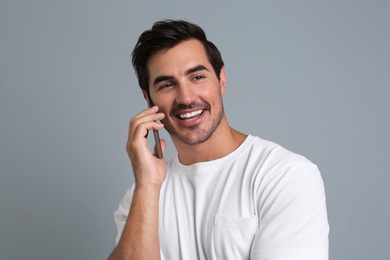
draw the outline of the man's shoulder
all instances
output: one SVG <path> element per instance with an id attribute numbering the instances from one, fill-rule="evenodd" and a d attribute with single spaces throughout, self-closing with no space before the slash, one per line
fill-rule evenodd
<path id="1" fill-rule="evenodd" d="M 255 136 L 249 135 L 248 138 L 250 138 L 250 143 L 248 152 L 248 156 L 256 160 L 264 162 L 269 165 L 288 165 L 295 164 L 306 165 L 312 167 L 312 166 L 316 167 L 314 163 L 301 154 L 294 152 L 275 142 L 271 141 Z"/>

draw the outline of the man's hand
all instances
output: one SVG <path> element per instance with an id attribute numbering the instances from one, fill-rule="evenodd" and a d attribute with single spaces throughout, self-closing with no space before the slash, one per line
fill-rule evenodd
<path id="1" fill-rule="evenodd" d="M 156 122 L 157 120 L 161 120 L 166 116 L 162 113 L 158 113 L 158 107 L 154 106 L 145 110 L 138 114 L 130 120 L 129 134 L 126 148 L 131 161 L 135 177 L 136 185 L 156 185 L 160 187 L 166 176 L 166 167 L 165 160 L 157 158 L 156 153 L 152 154 L 147 145 L 147 140 L 146 138 L 149 130 L 161 130 L 164 126 Z M 165 152 L 166 145 L 165 140 L 161 140 L 162 151 Z"/>
<path id="2" fill-rule="evenodd" d="M 155 121 L 163 119 L 165 115 L 162 113 L 158 113 L 158 107 L 154 106 L 143 111 L 130 120 L 129 133 L 126 148 L 132 164 L 136 182 L 132 202 L 127 220 L 120 239 L 117 246 L 111 254 L 109 259 L 160 259 L 160 247 L 158 229 L 159 196 L 161 186 L 166 176 L 166 166 L 164 158 L 160 159 L 156 156 L 157 153 L 152 154 L 148 147 L 146 138 L 149 130 L 161 130 L 164 126 Z M 165 152 L 166 144 L 164 140 L 161 140 L 162 151 Z"/>

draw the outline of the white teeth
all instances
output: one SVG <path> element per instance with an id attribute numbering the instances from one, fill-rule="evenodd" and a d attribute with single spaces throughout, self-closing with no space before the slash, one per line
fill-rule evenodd
<path id="1" fill-rule="evenodd" d="M 202 110 L 197 110 L 199 111 L 190 112 L 192 113 L 181 114 L 178 116 L 182 119 L 187 119 L 198 115 L 202 113 L 204 111 Z"/>

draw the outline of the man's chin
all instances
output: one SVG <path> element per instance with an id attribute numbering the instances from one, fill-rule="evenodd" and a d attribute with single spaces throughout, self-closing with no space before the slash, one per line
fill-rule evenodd
<path id="1" fill-rule="evenodd" d="M 194 145 L 201 144 L 205 142 L 211 137 L 211 133 L 209 133 L 202 131 L 204 132 L 199 132 L 186 135 L 174 133 L 170 133 L 172 139 L 176 140 L 182 143 L 189 145 Z"/>

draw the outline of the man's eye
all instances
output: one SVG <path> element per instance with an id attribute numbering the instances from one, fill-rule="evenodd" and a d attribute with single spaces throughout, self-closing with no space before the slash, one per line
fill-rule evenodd
<path id="1" fill-rule="evenodd" d="M 171 83 L 167 83 L 162 85 L 158 88 L 161 89 L 170 87 L 174 84 Z"/>
<path id="2" fill-rule="evenodd" d="M 197 75 L 192 78 L 195 80 L 200 80 L 204 78 L 202 75 Z"/>

